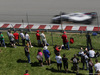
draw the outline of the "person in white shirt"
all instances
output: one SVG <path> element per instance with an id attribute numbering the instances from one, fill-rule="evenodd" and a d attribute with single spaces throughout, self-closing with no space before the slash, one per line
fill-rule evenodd
<path id="1" fill-rule="evenodd" d="M 25 37 L 23 31 L 24 30 L 21 30 L 20 35 L 22 41 L 22 45 L 25 46 Z"/>
<path id="2" fill-rule="evenodd" d="M 47 42 L 46 37 L 44 33 L 44 31 L 42 31 L 40 35 L 41 38 L 43 43 L 43 46 L 46 46 Z"/>
<path id="3" fill-rule="evenodd" d="M 57 66 L 58 70 L 61 70 L 62 66 L 62 58 L 58 52 L 57 55 L 55 58 L 57 62 Z"/>
<path id="4" fill-rule="evenodd" d="M 10 30 L 9 39 L 10 37 L 10 42 L 12 47 L 16 48 L 14 36 Z"/>
<path id="5" fill-rule="evenodd" d="M 93 47 L 90 51 L 89 49 L 89 57 L 95 57 L 95 50 L 94 52 Z"/>
<path id="6" fill-rule="evenodd" d="M 30 47 L 33 47 L 31 43 L 29 34 L 26 32 L 25 33 L 25 38 L 27 42 L 27 45 L 29 42 Z"/>
<path id="7" fill-rule="evenodd" d="M 80 56 L 84 54 L 83 48 L 81 46 L 81 49 L 79 53 L 77 54 Z"/>
<path id="8" fill-rule="evenodd" d="M 12 29 L 8 29 L 7 36 L 8 34 L 9 41 L 10 43 L 10 37 L 9 37 L 11 30 Z"/>
<path id="9" fill-rule="evenodd" d="M 84 54 L 86 66 L 87 71 L 89 69 L 88 60 L 89 59 L 87 55 L 86 56 L 86 51 Z"/>
<path id="10" fill-rule="evenodd" d="M 100 64 L 97 59 L 95 60 L 96 64 L 94 66 L 96 74 L 97 75 L 98 75 L 98 72 L 100 75 Z"/>

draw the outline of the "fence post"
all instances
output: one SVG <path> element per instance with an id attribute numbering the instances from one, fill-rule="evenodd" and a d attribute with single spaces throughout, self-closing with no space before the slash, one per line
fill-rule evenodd
<path id="1" fill-rule="evenodd" d="M 22 18 L 23 29 L 24 29 L 24 20 Z"/>
<path id="2" fill-rule="evenodd" d="M 62 19 L 61 14 L 62 16 L 62 12 L 60 12 L 60 16 L 61 28 L 61 29 L 63 33 L 63 28 Z"/>
<path id="3" fill-rule="evenodd" d="M 99 32 L 99 20 L 97 12 L 96 13 L 97 20 L 98 30 L 98 34 Z"/>
<path id="4" fill-rule="evenodd" d="M 51 33 L 52 45 L 53 47 L 53 39 L 52 30 Z M 49 25 L 50 27 L 51 30 L 51 25 Z"/>
<path id="5" fill-rule="evenodd" d="M 31 30 L 29 25 L 28 14 L 26 12 L 26 17 L 28 25 L 28 30 L 30 33 Z"/>

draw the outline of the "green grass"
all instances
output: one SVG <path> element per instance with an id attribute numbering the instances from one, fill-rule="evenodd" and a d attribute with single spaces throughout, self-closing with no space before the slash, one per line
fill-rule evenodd
<path id="1" fill-rule="evenodd" d="M 0 47 L 1 50 L 0 55 L 0 75 L 22 75 L 24 74 L 26 69 L 29 70 L 29 74 L 32 75 L 65 75 L 65 73 L 63 72 L 57 72 L 56 62 L 55 57 L 54 50 L 52 44 L 52 39 L 51 34 L 50 32 L 46 33 L 45 32 L 47 40 L 50 45 L 48 48 L 51 53 L 51 56 L 50 57 L 52 62 L 53 62 L 51 66 L 44 65 L 46 66 L 42 67 L 36 65 L 38 61 L 36 58 L 37 53 L 38 49 L 43 48 L 41 47 L 35 47 L 37 46 L 37 42 L 36 37 L 34 32 L 30 32 L 32 33 L 29 33 L 31 38 L 31 41 L 34 47 L 32 48 L 30 48 L 30 53 L 31 63 L 32 61 L 33 65 L 28 64 L 30 63 L 22 62 L 18 62 L 18 60 L 27 61 L 27 60 L 26 56 L 25 58 L 24 47 L 20 46 L 17 46 L 17 48 L 12 48 L 8 47 L 5 49 L 4 47 Z M 70 59 L 72 58 L 74 54 L 77 54 L 80 50 L 81 47 L 86 48 L 86 39 L 85 34 L 73 34 L 69 33 L 67 35 L 69 40 L 71 38 L 69 37 L 74 37 L 75 42 L 73 43 L 75 44 L 70 44 L 70 48 L 69 52 L 68 50 L 61 50 L 61 57 L 65 52 L 67 59 L 68 57 L 69 67 L 68 69 L 71 71 L 71 69 L 72 63 L 70 63 Z M 99 48 L 100 50 L 100 44 L 99 39 L 100 41 L 100 37 L 99 35 L 97 36 L 91 36 L 92 42 L 93 47 L 96 52 L 99 51 L 100 53 Z M 62 45 L 61 33 L 53 33 L 53 45 Z M 5 38 L 5 42 L 7 43 L 9 42 L 6 32 L 3 32 L 3 34 Z M 81 74 L 83 74 L 90 73 L 88 71 L 84 70 L 79 70 L 80 75 Z M 82 68 L 82 63 L 79 63 L 79 67 Z M 75 73 L 69 73 L 69 75 L 75 75 Z M 95 61 L 94 57 L 93 60 L 93 61 L 95 65 L 94 59 Z M 63 66 L 62 69 L 64 72 Z M 21 45 L 21 41 L 20 39 L 20 43 Z M 100 57 L 98 58 L 99 60 L 100 58 Z M 46 60 L 44 59 L 43 59 L 44 61 Z"/>

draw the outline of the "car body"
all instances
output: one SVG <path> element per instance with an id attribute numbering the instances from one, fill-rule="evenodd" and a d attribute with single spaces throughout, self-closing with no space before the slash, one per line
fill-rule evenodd
<path id="1" fill-rule="evenodd" d="M 78 13 L 73 13 L 67 14 L 63 13 L 59 15 L 55 15 L 52 19 L 52 23 L 59 23 L 57 24 L 61 23 L 61 21 L 71 22 L 76 23 L 82 23 L 87 24 L 91 24 L 93 19 L 96 18 L 96 12 L 87 13 L 83 13 L 77 12 Z"/>

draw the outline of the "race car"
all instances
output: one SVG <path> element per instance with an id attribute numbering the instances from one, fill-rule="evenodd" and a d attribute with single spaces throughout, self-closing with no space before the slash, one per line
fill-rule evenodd
<path id="1" fill-rule="evenodd" d="M 93 19 L 97 17 L 97 13 L 96 12 L 82 13 L 78 12 L 76 13 L 69 13 L 71 14 L 62 13 L 58 15 L 55 15 L 52 19 L 52 23 L 60 24 L 63 20 L 64 21 L 74 23 L 78 23 L 87 24 L 91 24 L 93 20 Z"/>

